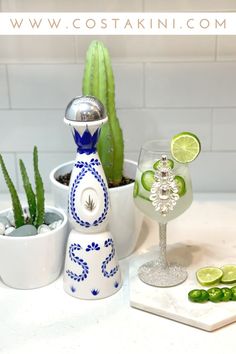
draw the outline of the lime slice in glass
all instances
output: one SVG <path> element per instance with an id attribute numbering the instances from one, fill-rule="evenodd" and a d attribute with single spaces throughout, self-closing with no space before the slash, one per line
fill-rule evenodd
<path id="1" fill-rule="evenodd" d="M 141 193 L 139 193 L 138 196 L 139 197 L 146 201 L 151 202 L 151 200 L 146 196 Z"/>
<path id="2" fill-rule="evenodd" d="M 179 197 L 183 197 L 181 196 L 185 195 L 186 191 L 186 185 L 184 180 L 183 177 L 179 176 L 175 176 L 174 180 L 176 183 L 178 191 Z"/>
<path id="3" fill-rule="evenodd" d="M 171 153 L 174 159 L 178 162 L 183 163 L 187 163 L 191 162 L 196 159 L 196 158 L 199 154 L 201 150 L 201 145 L 199 140 L 196 135 L 193 134 L 188 132 L 183 132 L 181 133 L 176 135 L 172 138 L 171 143 Z"/>
<path id="4" fill-rule="evenodd" d="M 145 190 L 150 191 L 152 186 L 155 181 L 154 175 L 154 171 L 150 170 L 145 171 L 142 175 L 141 178 L 142 187 L 143 186 Z"/>
<path id="5" fill-rule="evenodd" d="M 168 159 L 167 162 L 167 166 L 172 169 L 173 169 L 174 165 L 174 161 L 170 159 Z M 156 171 L 157 170 L 161 160 L 157 160 L 153 165 L 153 167 Z"/>
<path id="6" fill-rule="evenodd" d="M 138 195 L 139 191 L 139 185 L 137 181 L 135 181 L 133 191 L 133 196 L 135 199 Z"/>
<path id="7" fill-rule="evenodd" d="M 203 286 L 210 286 L 218 284 L 221 279 L 223 275 L 223 271 L 219 268 L 215 267 L 203 267 L 205 268 L 200 268 L 196 273 L 196 277 L 199 283 Z"/>
<path id="8" fill-rule="evenodd" d="M 226 265 L 221 268 L 223 272 L 223 275 L 221 279 L 221 282 L 227 284 L 231 284 L 236 282 L 236 265 Z"/>

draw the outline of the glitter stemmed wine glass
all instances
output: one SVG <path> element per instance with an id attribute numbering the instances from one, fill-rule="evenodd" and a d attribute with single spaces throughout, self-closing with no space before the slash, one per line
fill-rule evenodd
<path id="1" fill-rule="evenodd" d="M 187 164 L 182 164 L 175 162 L 171 156 L 169 145 L 167 141 L 153 140 L 144 144 L 141 149 L 134 187 L 134 201 L 136 205 L 143 213 L 159 223 L 159 251 L 155 259 L 144 264 L 139 268 L 138 273 L 139 278 L 144 282 L 150 285 L 160 287 L 167 287 L 174 286 L 183 282 L 187 277 L 187 272 L 182 266 L 176 263 L 172 264 L 168 262 L 166 249 L 167 247 L 166 237 L 167 223 L 182 214 L 192 204 L 192 190 L 190 173 Z"/>

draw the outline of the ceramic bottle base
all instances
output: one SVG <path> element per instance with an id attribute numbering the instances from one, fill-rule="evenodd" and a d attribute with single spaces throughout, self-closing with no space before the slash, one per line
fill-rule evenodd
<path id="1" fill-rule="evenodd" d="M 64 276 L 64 290 L 72 296 L 82 299 L 101 299 L 112 295 L 120 289 L 121 285 L 121 273 L 117 258 L 115 253 L 114 242 L 110 233 L 106 232 L 91 234 L 85 234 L 72 230 L 69 236 L 67 245 L 65 265 Z"/>

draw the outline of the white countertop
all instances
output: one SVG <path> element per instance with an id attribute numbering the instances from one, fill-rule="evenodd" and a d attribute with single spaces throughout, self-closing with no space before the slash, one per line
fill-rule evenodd
<path id="1" fill-rule="evenodd" d="M 142 311 L 130 307 L 129 299 L 128 265 L 130 260 L 142 253 L 148 252 L 158 242 L 157 233 L 157 224 L 145 218 L 136 252 L 128 258 L 120 262 L 124 281 L 122 289 L 111 297 L 101 300 L 87 301 L 74 298 L 69 296 L 63 291 L 61 278 L 49 286 L 40 289 L 24 291 L 9 288 L 0 283 L 0 354 L 30 354 L 55 353 L 59 354 L 88 353 L 104 354 L 109 353 L 132 353 L 164 354 L 189 353 L 193 354 L 206 353 L 221 354 L 229 350 L 233 353 L 236 324 L 231 324 L 213 332 L 208 332 Z M 183 242 L 181 243 L 195 242 L 197 247 L 204 247 L 204 244 L 216 244 L 223 247 L 228 246 L 229 250 L 235 253 L 235 264 L 236 262 L 236 194 L 196 194 L 192 205 L 183 215 L 169 223 L 168 230 L 168 243 Z M 0 209 L 10 206 L 10 200 L 4 195 L 0 195 Z"/>

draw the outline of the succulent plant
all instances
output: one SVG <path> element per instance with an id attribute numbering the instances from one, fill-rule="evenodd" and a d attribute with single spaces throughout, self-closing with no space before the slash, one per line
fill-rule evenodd
<path id="1" fill-rule="evenodd" d="M 115 186 L 119 184 L 122 178 L 123 172 L 124 148 L 123 135 L 116 112 L 115 103 L 115 88 L 114 79 L 109 52 L 102 42 L 98 41 L 92 41 L 87 51 L 83 82 L 83 95 L 92 95 L 98 98 L 105 106 L 108 117 L 108 122 L 102 127 L 98 145 L 98 151 L 107 179 L 111 183 Z"/>
<path id="2" fill-rule="evenodd" d="M 44 193 L 44 188 L 42 179 L 39 171 L 38 164 L 38 155 L 37 148 L 35 145 L 33 153 L 34 177 L 35 179 L 36 201 L 37 207 L 36 212 L 36 216 L 34 224 L 37 227 L 42 224 L 43 224 L 45 211 L 44 202 L 45 202 Z"/>
<path id="3" fill-rule="evenodd" d="M 2 170 L 3 175 L 9 190 L 11 196 L 13 213 L 14 215 L 15 223 L 16 227 L 19 227 L 25 224 L 24 223 L 23 209 L 20 202 L 16 189 L 13 182 L 12 181 L 8 172 L 1 154 L 0 155 L 0 163 Z"/>
<path id="4" fill-rule="evenodd" d="M 38 154 L 37 147 L 34 147 L 33 156 L 34 175 L 35 181 L 35 193 L 32 188 L 24 163 L 20 158 L 19 162 L 20 170 L 24 188 L 27 199 L 30 217 L 28 220 L 25 220 L 21 203 L 14 184 L 11 179 L 1 154 L 0 155 L 0 165 L 7 185 L 10 193 L 12 202 L 12 206 L 15 222 L 16 228 L 17 228 L 27 223 L 33 224 L 37 227 L 43 224 L 44 218 L 44 210 L 45 212 L 44 203 L 45 200 L 44 195 L 44 191 L 43 182 L 41 176 L 39 172 L 38 163 Z"/>
<path id="5" fill-rule="evenodd" d="M 30 183 L 28 175 L 24 164 L 22 160 L 20 158 L 19 163 L 20 168 L 23 184 L 23 185 L 26 195 L 28 203 L 29 209 L 30 218 L 29 222 L 32 223 L 34 222 L 36 215 L 36 201 L 35 194 Z"/>

